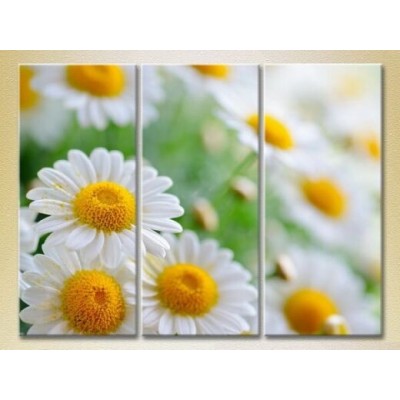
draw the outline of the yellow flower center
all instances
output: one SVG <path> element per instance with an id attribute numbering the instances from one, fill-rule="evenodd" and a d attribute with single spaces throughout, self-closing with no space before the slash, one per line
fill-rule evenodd
<path id="1" fill-rule="evenodd" d="M 123 69 L 119 66 L 111 65 L 71 65 L 66 67 L 66 75 L 68 83 L 73 87 L 81 91 L 87 92 L 94 96 L 101 97 L 111 97 L 118 96 L 123 90 L 125 83 L 125 77 Z"/>
<path id="2" fill-rule="evenodd" d="M 87 224 L 91 227 L 106 232 L 104 233 L 118 232 L 130 228 L 132 224 L 135 224 L 135 218 L 136 204 L 134 196 L 124 187 L 113 182 L 104 181 L 96 183 L 90 184 L 82 189 L 76 196 L 73 205 L 75 215 L 82 223 Z"/>
<path id="3" fill-rule="evenodd" d="M 230 68 L 226 65 L 220 65 L 217 64 L 213 65 L 192 65 L 193 68 L 203 75 L 214 78 L 223 80 L 227 78 L 228 77 L 230 72 Z"/>
<path id="4" fill-rule="evenodd" d="M 198 316 L 205 314 L 215 305 L 218 299 L 218 294 L 217 285 L 213 278 L 204 270 L 197 266 L 189 264 L 176 264 L 165 268 L 163 272 L 159 275 L 157 282 L 158 288 L 158 296 L 163 306 L 170 309 L 172 313 L 181 315 Z"/>
<path id="5" fill-rule="evenodd" d="M 321 212 L 327 216 L 333 218 L 339 218 L 343 217 L 347 209 L 347 203 L 346 196 L 341 189 L 332 181 L 326 178 L 313 180 L 309 179 L 302 182 L 302 189 L 303 193 L 308 201 Z"/>
<path id="6" fill-rule="evenodd" d="M 31 81 L 34 75 L 34 72 L 32 68 L 25 66 L 21 66 L 20 69 L 20 110 L 26 110 L 32 108 L 37 104 L 40 98 L 39 94 L 31 88 Z"/>
<path id="7" fill-rule="evenodd" d="M 118 282 L 113 277 L 102 271 L 94 270 L 85 270 L 77 272 L 65 282 L 64 286 L 61 293 L 61 306 L 64 317 L 68 322 L 70 326 L 76 333 L 88 335 L 104 335 L 112 333 L 118 329 L 125 317 L 126 310 L 121 288 Z"/>
<path id="8" fill-rule="evenodd" d="M 264 134 L 265 142 L 269 144 L 282 150 L 291 150 L 295 145 L 293 138 L 288 128 L 281 121 L 270 115 L 265 115 L 264 119 L 265 123 L 265 129 Z M 246 121 L 248 125 L 252 127 L 257 134 L 258 130 L 258 114 L 253 114 L 248 117 Z"/>
<path id="9" fill-rule="evenodd" d="M 361 137 L 360 140 L 360 145 L 363 151 L 371 158 L 376 161 L 380 161 L 380 145 L 379 141 L 377 137 L 378 136 L 373 133 L 369 133 L 371 134 L 366 134 Z"/>
<path id="10" fill-rule="evenodd" d="M 316 334 L 320 333 L 327 318 L 334 314 L 337 314 L 337 308 L 332 300 L 328 296 L 321 292 L 313 289 L 305 288 L 293 293 L 286 301 L 284 305 L 284 314 L 291 328 L 295 331 L 301 334 Z"/>

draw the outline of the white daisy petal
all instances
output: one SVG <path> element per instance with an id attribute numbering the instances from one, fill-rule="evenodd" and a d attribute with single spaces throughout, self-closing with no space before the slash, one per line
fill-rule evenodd
<path id="1" fill-rule="evenodd" d="M 111 167 L 111 162 L 109 154 L 104 148 L 97 148 L 91 153 L 90 158 L 92 163 L 94 167 L 95 171 L 97 171 L 97 180 L 100 181 L 106 180 L 109 178 Z"/>
<path id="2" fill-rule="evenodd" d="M 35 306 L 40 306 L 55 301 L 59 293 L 59 291 L 53 288 L 47 287 L 29 287 L 23 292 L 21 297 L 24 302 L 30 305 Z"/>
<path id="3" fill-rule="evenodd" d="M 177 333 L 181 335 L 192 335 L 196 334 L 196 327 L 194 321 L 191 317 L 182 317 L 176 316 L 175 319 L 175 325 Z"/>
<path id="4" fill-rule="evenodd" d="M 119 182 L 123 173 L 124 168 L 123 157 L 122 153 L 118 151 L 111 151 L 110 154 L 111 167 L 110 172 L 110 177 L 109 179 L 114 181 Z"/>
<path id="5" fill-rule="evenodd" d="M 59 230 L 68 227 L 76 222 L 76 219 L 70 219 L 66 220 L 57 216 L 50 216 L 46 218 L 45 218 L 37 223 L 36 227 L 36 231 L 41 235 Z"/>
<path id="6" fill-rule="evenodd" d="M 42 181 L 44 183 L 51 188 L 73 194 L 77 193 L 79 190 L 78 186 L 66 175 L 54 169 L 48 168 L 43 168 L 38 172 L 38 176 Z"/>
<path id="7" fill-rule="evenodd" d="M 47 323 L 57 320 L 61 317 L 62 313 L 61 310 L 42 309 L 33 307 L 28 307 L 20 312 L 20 317 L 25 323 L 32 324 L 36 323 L 40 324 Z"/>
<path id="8" fill-rule="evenodd" d="M 61 216 L 72 215 L 72 208 L 70 204 L 66 202 L 63 202 L 58 200 L 46 199 L 36 200 L 30 204 L 30 209 L 45 214 L 50 215 Z"/>
<path id="9" fill-rule="evenodd" d="M 146 217 L 142 224 L 144 228 L 147 228 L 165 232 L 170 232 L 174 233 L 183 231 L 182 230 L 182 228 L 180 224 L 174 221 L 170 220 L 161 220 L 154 218 Z"/>
<path id="10" fill-rule="evenodd" d="M 94 238 L 89 244 L 85 246 L 85 251 L 82 256 L 84 258 L 85 262 L 90 262 L 94 260 L 100 253 L 104 245 L 104 236 L 103 232 L 100 231 L 96 233 Z"/>
<path id="11" fill-rule="evenodd" d="M 79 250 L 89 245 L 94 239 L 96 235 L 96 231 L 86 226 L 79 226 L 71 232 L 66 241 L 66 246 L 71 249 Z"/>
<path id="12" fill-rule="evenodd" d="M 158 330 L 159 328 L 159 334 L 164 335 L 170 335 L 174 333 L 174 320 L 168 311 L 165 311 L 162 315 L 159 321 L 159 325 Z"/>
<path id="13" fill-rule="evenodd" d="M 86 183 L 92 183 L 96 181 L 96 173 L 94 168 L 88 157 L 82 152 L 78 150 L 70 150 L 68 153 L 68 158 L 71 163 L 76 169 L 76 171 L 84 177 Z"/>
<path id="14" fill-rule="evenodd" d="M 143 198 L 146 199 L 164 191 L 168 189 L 172 186 L 172 181 L 170 178 L 166 177 L 157 177 L 152 180 L 146 181 L 143 184 Z"/>
<path id="15" fill-rule="evenodd" d="M 113 233 L 105 236 L 103 251 L 101 255 L 104 260 L 105 264 L 111 268 L 116 267 L 120 260 L 121 254 L 121 243 L 119 239 L 117 234 Z"/>
<path id="16" fill-rule="evenodd" d="M 38 187 L 40 188 L 35 188 L 29 191 L 29 199 L 32 200 L 37 200 L 51 198 L 56 200 L 65 201 L 63 202 L 70 201 L 73 197 L 73 195 L 64 191 L 56 190 L 51 188 L 43 187 Z"/>

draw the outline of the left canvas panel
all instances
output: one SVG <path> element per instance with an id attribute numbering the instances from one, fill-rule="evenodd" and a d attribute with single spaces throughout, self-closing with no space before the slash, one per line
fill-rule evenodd
<path id="1" fill-rule="evenodd" d="M 136 209 L 135 184 L 136 167 L 135 154 L 135 65 L 38 65 L 19 66 L 20 84 L 20 224 L 20 254 L 19 277 L 20 299 L 20 335 L 134 335 L 136 331 L 135 310 Z"/>

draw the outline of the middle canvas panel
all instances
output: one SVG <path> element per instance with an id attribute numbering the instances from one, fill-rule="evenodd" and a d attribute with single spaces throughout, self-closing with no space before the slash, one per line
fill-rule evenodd
<path id="1" fill-rule="evenodd" d="M 142 261 L 142 329 L 144 335 L 255 335 L 259 334 L 258 289 L 258 234 L 259 230 L 258 205 L 258 74 L 256 65 L 175 65 L 167 66 L 143 65 L 143 139 L 142 233 L 145 252 Z"/>

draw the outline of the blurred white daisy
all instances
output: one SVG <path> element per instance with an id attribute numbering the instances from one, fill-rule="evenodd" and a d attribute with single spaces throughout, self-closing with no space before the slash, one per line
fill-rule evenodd
<path id="1" fill-rule="evenodd" d="M 31 66 L 20 66 L 20 77 L 19 84 L 20 94 L 19 98 L 20 102 L 20 125 L 21 141 L 24 142 L 29 136 L 43 147 L 50 148 L 56 144 L 62 136 L 71 118 L 70 112 L 63 107 L 61 102 L 49 99 L 42 95 L 36 90 L 32 88 L 32 79 L 40 73 L 39 67 Z"/>
<path id="2" fill-rule="evenodd" d="M 32 210 L 27 207 L 21 207 L 20 210 L 19 231 L 20 239 L 20 252 L 27 253 L 33 253 L 37 249 L 39 238 L 39 236 L 35 229 L 35 220 L 37 216 L 37 212 Z"/>
<path id="3" fill-rule="evenodd" d="M 171 250 L 167 252 L 166 258 L 162 259 L 149 256 L 145 258 L 142 277 L 143 281 L 143 326 L 145 332 L 163 335 L 215 335 L 240 334 L 248 332 L 256 325 L 248 322 L 248 318 L 255 318 L 256 310 L 253 305 L 257 296 L 256 289 L 248 283 L 252 275 L 238 263 L 232 260 L 233 255 L 231 251 L 226 249 L 220 249 L 217 242 L 213 240 L 205 240 L 200 242 L 196 235 L 189 231 L 185 231 L 178 239 L 171 235 L 164 235 L 170 244 Z"/>
<path id="4" fill-rule="evenodd" d="M 325 124 L 325 120 L 329 119 L 332 112 L 340 118 L 336 122 L 341 123 L 340 116 L 343 122 L 352 118 L 352 108 L 359 103 L 369 99 L 380 100 L 381 66 L 376 64 L 284 64 L 265 66 L 265 85 L 268 91 L 268 96 L 298 113 L 308 120 L 316 121 Z M 342 114 L 334 112 L 338 107 L 346 111 Z"/>
<path id="5" fill-rule="evenodd" d="M 271 177 L 273 187 L 281 194 L 284 209 L 287 216 L 310 231 L 315 238 L 329 245 L 354 248 L 356 240 L 366 228 L 370 216 L 373 209 L 370 197 L 352 174 L 352 170 L 346 167 L 345 163 L 335 166 L 322 163 L 313 173 L 292 175 L 291 177 L 280 175 Z"/>
<path id="6" fill-rule="evenodd" d="M 299 120 L 294 113 L 289 112 L 276 104 L 266 101 L 264 109 L 264 152 L 266 160 L 273 165 L 275 160 L 298 170 L 311 170 L 315 165 L 315 154 L 325 148 L 326 144 L 318 129 L 312 124 Z M 258 97 L 256 74 L 251 80 L 251 75 L 234 84 L 219 89 L 215 94 L 222 108 L 218 116 L 229 126 L 238 132 L 239 140 L 254 151 L 258 152 L 259 143 L 258 134 Z"/>
<path id="7" fill-rule="evenodd" d="M 266 302 L 265 315 L 265 325 L 266 333 L 270 335 L 284 335 L 297 334 L 308 335 L 323 334 L 324 327 L 330 317 L 337 316 L 344 318 L 342 334 L 366 335 L 379 334 L 379 325 L 378 318 L 373 316 L 371 309 L 372 305 L 364 292 L 364 286 L 361 280 L 357 277 L 339 260 L 318 252 L 297 249 L 293 249 L 288 253 L 296 270 L 296 278 L 288 281 L 277 278 L 267 279 L 265 286 L 265 298 Z"/>
<path id="8" fill-rule="evenodd" d="M 177 65 L 163 66 L 163 69 L 176 76 L 183 81 L 189 92 L 193 95 L 198 95 L 208 91 L 212 93 L 218 92 L 219 88 L 247 78 L 247 76 L 254 76 L 256 79 L 256 66 L 252 65 L 241 65 L 237 66 L 222 64 L 200 64 L 198 65 Z"/>
<path id="9" fill-rule="evenodd" d="M 105 335 L 114 334 L 127 335 L 135 333 L 135 264 L 131 261 L 125 260 L 114 269 L 110 269 L 98 262 L 87 263 L 80 258 L 78 253 L 70 251 L 62 246 L 56 247 L 44 245 L 44 254 L 34 256 L 35 269 L 25 272 L 21 276 L 21 299 L 29 306 L 20 312 L 20 319 L 31 326 L 27 335 Z"/>
<path id="10" fill-rule="evenodd" d="M 61 100 L 66 107 L 76 110 L 79 123 L 83 127 L 93 126 L 100 130 L 105 130 L 110 120 L 120 127 L 134 122 L 135 107 L 134 103 L 135 97 L 135 71 L 134 66 L 108 65 L 49 65 L 41 67 L 42 72 L 32 83 L 35 88 L 46 96 Z"/>
<path id="11" fill-rule="evenodd" d="M 41 234 L 51 233 L 46 241 L 54 245 L 65 244 L 70 250 L 80 250 L 85 261 L 92 261 L 98 256 L 104 264 L 111 267 L 119 264 L 121 251 L 135 258 L 136 216 L 135 177 L 135 160 L 124 161 L 122 153 L 115 151 L 108 151 L 102 148 L 96 148 L 89 157 L 79 150 L 68 151 L 68 160 L 57 161 L 52 168 L 43 168 L 37 174 L 45 186 L 28 191 L 27 197 L 33 201 L 30 205 L 31 209 L 50 216 L 38 222 L 36 230 Z M 143 167 L 143 206 L 142 211 L 143 231 L 143 247 L 155 255 L 163 256 L 170 245 L 156 231 L 177 232 L 181 231 L 181 226 L 169 218 L 175 218 L 184 214 L 176 196 L 162 193 L 172 185 L 171 179 L 157 176 L 155 168 Z"/>

